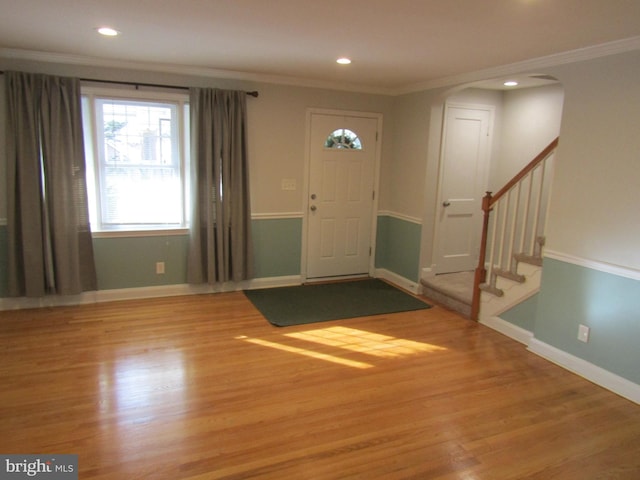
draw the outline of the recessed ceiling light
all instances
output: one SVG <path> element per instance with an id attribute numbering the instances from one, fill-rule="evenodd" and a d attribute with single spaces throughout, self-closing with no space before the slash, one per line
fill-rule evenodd
<path id="1" fill-rule="evenodd" d="M 110 27 L 100 27 L 96 29 L 98 33 L 105 36 L 117 36 L 121 33 L 120 32 Z"/>
<path id="2" fill-rule="evenodd" d="M 503 85 L 506 86 L 510 87 L 513 86 L 517 86 L 519 82 L 511 80 L 509 81 L 505 81 Z"/>
<path id="3" fill-rule="evenodd" d="M 341 57 L 336 60 L 337 63 L 343 65 L 347 65 L 351 63 L 351 61 L 350 59 L 345 57 Z"/>

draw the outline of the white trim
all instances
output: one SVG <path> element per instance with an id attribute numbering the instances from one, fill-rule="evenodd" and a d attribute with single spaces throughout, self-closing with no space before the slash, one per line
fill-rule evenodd
<path id="1" fill-rule="evenodd" d="M 529 331 L 504 320 L 496 316 L 492 316 L 485 319 L 482 319 L 478 322 L 524 345 L 528 346 L 533 337 L 533 333 Z"/>
<path id="2" fill-rule="evenodd" d="M 306 279 L 304 283 L 309 284 L 316 284 L 320 283 L 333 282 L 347 280 L 353 280 L 370 278 L 369 274 L 355 274 L 353 275 L 345 275 L 329 277 L 324 277 L 312 278 Z"/>
<path id="3" fill-rule="evenodd" d="M 379 269 L 375 269 L 375 278 L 379 278 L 387 281 L 395 285 L 416 295 L 420 295 L 422 292 L 419 282 L 415 282 L 408 279 L 386 269 L 382 268 L 377 268 Z"/>
<path id="4" fill-rule="evenodd" d="M 640 49 L 640 35 L 629 38 L 558 53 L 542 57 L 539 57 L 518 62 L 452 76 L 435 79 L 410 85 L 394 90 L 393 95 L 402 95 L 437 88 L 489 79 L 527 71 L 534 71 L 560 65 L 593 59 Z"/>
<path id="5" fill-rule="evenodd" d="M 303 282 L 298 274 L 292 276 L 270 277 L 258 278 L 242 282 L 230 282 L 214 285 L 197 285 L 181 284 L 134 288 L 101 290 L 70 296 L 52 296 L 37 298 L 20 297 L 16 298 L 0 298 L 0 311 L 8 310 L 90 304 L 126 300 L 214 293 L 240 291 L 246 289 L 267 288 L 283 286 L 299 285 Z"/>
<path id="6" fill-rule="evenodd" d="M 635 280 L 640 280 L 640 270 L 635 269 L 628 267 L 612 264 L 595 260 L 588 259 L 556 251 L 545 249 L 542 255 L 546 258 L 549 258 L 571 264 L 584 267 L 606 273 Z"/>
<path id="7" fill-rule="evenodd" d="M 582 359 L 543 342 L 533 337 L 529 343 L 528 350 L 594 383 L 638 404 L 640 404 L 640 385 L 637 384 Z"/>
<path id="8" fill-rule="evenodd" d="M 13 298 L 0 298 L 0 311 L 35 308 L 90 304 L 116 301 L 189 295 L 217 293 L 266 288 L 302 285 L 303 279 L 299 274 L 290 276 L 270 277 L 257 278 L 241 282 L 230 282 L 214 285 L 197 285 L 181 284 L 134 288 L 114 289 L 94 291 L 72 296 L 51 296 L 39 298 L 29 298 L 25 297 Z M 384 279 L 397 286 L 418 295 L 421 293 L 420 285 L 385 269 L 376 269 L 376 278 Z"/>
<path id="9" fill-rule="evenodd" d="M 85 96 L 95 96 L 103 98 L 122 100 L 131 100 L 136 101 L 144 100 L 157 101 L 161 100 L 169 102 L 188 103 L 190 98 L 188 91 L 175 92 L 175 90 L 169 91 L 164 91 L 157 89 L 150 91 L 141 90 L 134 85 L 116 84 L 110 84 L 102 86 L 94 86 L 86 84 L 86 82 L 82 82 L 81 87 L 81 94 Z M 97 80 L 91 84 L 99 83 L 99 80 Z"/>
<path id="10" fill-rule="evenodd" d="M 137 237 L 152 237 L 175 236 L 189 236 L 189 228 L 177 228 L 175 229 L 160 229 L 138 230 L 97 230 L 91 232 L 92 238 L 114 238 Z"/>
<path id="11" fill-rule="evenodd" d="M 284 212 L 280 213 L 256 213 L 251 215 L 251 219 L 254 220 L 281 219 L 304 218 L 304 213 L 302 212 Z"/>
<path id="12" fill-rule="evenodd" d="M 420 225 L 422 225 L 422 219 L 415 217 L 399 213 L 386 210 L 378 210 L 378 216 L 387 216 L 402 220 Z"/>
<path id="13" fill-rule="evenodd" d="M 497 317 L 490 317 L 480 321 L 480 323 L 525 345 L 529 351 L 596 384 L 636 403 L 640 404 L 640 385 L 557 348 L 535 338 L 532 333 Z"/>
<path id="14" fill-rule="evenodd" d="M 302 283 L 302 277 L 299 275 L 290 275 L 292 276 L 270 277 L 266 277 L 254 279 L 244 282 L 242 289 L 249 289 L 268 288 L 301 285 Z"/>
<path id="15" fill-rule="evenodd" d="M 44 52 L 20 49 L 0 48 L 0 58 L 23 60 L 38 62 L 118 69 L 133 70 L 209 78 L 256 82 L 271 84 L 345 91 L 383 95 L 393 95 L 393 90 L 385 87 L 375 87 L 345 82 L 328 81 L 306 78 L 259 74 L 230 70 L 169 64 L 110 59 L 77 55 Z"/>
<path id="16" fill-rule="evenodd" d="M 537 70 L 559 65 L 582 61 L 640 49 L 640 35 L 629 38 L 526 60 L 523 61 L 451 76 L 438 78 L 397 88 L 373 87 L 367 85 L 274 75 L 268 75 L 209 68 L 157 63 L 128 61 L 18 49 L 0 48 L 0 58 L 13 59 L 117 69 L 139 70 L 211 78 L 241 80 L 271 84 L 296 86 L 395 96 L 447 86 L 484 80 L 525 71 Z"/>

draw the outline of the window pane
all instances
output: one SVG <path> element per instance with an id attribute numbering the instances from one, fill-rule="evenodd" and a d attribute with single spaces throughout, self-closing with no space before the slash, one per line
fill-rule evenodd
<path id="1" fill-rule="evenodd" d="M 178 135 L 177 104 L 100 98 L 96 100 L 99 171 L 101 224 L 106 228 L 123 225 L 183 225 L 183 186 Z"/>
<path id="2" fill-rule="evenodd" d="M 163 224 L 182 225 L 182 188 L 179 172 L 172 168 L 161 168 L 114 166 L 104 168 L 102 198 L 102 225 L 136 225 Z"/>
<path id="3" fill-rule="evenodd" d="M 349 149 L 358 150 L 362 150 L 362 145 L 360 140 L 356 133 L 346 128 L 340 128 L 332 132 L 327 138 L 324 145 L 327 148 Z"/>

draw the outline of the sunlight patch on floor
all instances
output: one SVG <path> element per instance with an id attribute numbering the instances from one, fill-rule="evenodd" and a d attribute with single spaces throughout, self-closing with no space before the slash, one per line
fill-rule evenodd
<path id="1" fill-rule="evenodd" d="M 337 326 L 287 334 L 285 336 L 330 346 L 334 346 L 347 350 L 380 357 L 396 357 L 425 352 L 430 352 L 446 350 L 444 347 L 387 336 L 353 328 Z"/>
<path id="2" fill-rule="evenodd" d="M 292 353 L 296 353 L 302 355 L 335 363 L 361 369 L 370 368 L 374 365 L 347 359 L 306 349 L 255 338 L 251 338 L 244 336 L 235 338 L 254 344 L 268 347 Z"/>
<path id="3" fill-rule="evenodd" d="M 353 352 L 384 358 L 395 358 L 420 353 L 442 351 L 446 350 L 446 348 L 431 344 L 402 339 L 348 327 L 335 326 L 325 328 L 289 333 L 282 335 L 285 337 L 337 348 Z M 307 349 L 255 338 L 241 336 L 236 338 L 255 344 L 332 362 L 357 368 L 369 368 L 373 365 Z"/>

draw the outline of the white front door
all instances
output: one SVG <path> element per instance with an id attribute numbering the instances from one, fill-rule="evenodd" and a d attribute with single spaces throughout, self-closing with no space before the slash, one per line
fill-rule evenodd
<path id="1" fill-rule="evenodd" d="M 309 150 L 309 162 L 306 277 L 310 279 L 344 276 L 367 275 L 370 269 L 371 243 L 374 200 L 374 186 L 377 145 L 378 117 L 317 113 L 312 113 L 310 121 Z M 333 133 L 333 140 L 327 141 Z"/>
<path id="2" fill-rule="evenodd" d="M 438 216 L 436 266 L 435 273 L 447 273 L 473 270 L 477 265 L 480 243 L 482 220 L 482 200 L 487 184 L 488 163 L 490 150 L 490 128 L 492 117 L 492 110 L 488 107 L 467 107 L 447 105 L 445 112 L 444 131 L 441 158 L 441 171 L 439 203 L 437 207 Z"/>

